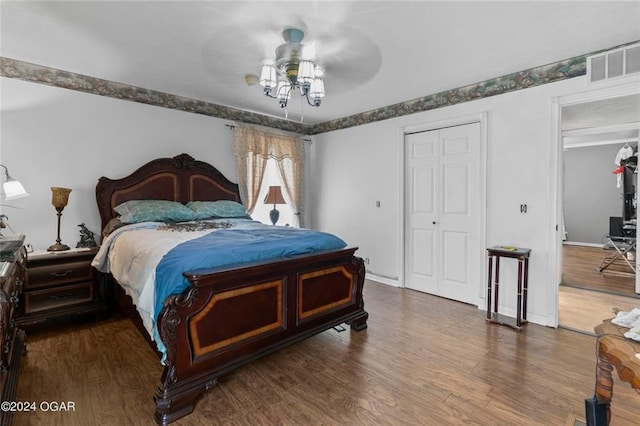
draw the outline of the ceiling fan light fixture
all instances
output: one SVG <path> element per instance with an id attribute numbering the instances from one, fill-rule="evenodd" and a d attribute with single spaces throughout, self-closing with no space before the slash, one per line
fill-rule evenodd
<path id="1" fill-rule="evenodd" d="M 308 104 L 316 107 L 320 105 L 321 99 L 325 94 L 323 81 L 319 78 L 324 74 L 324 68 L 310 59 L 301 59 L 301 53 L 305 50 L 305 46 L 301 43 L 305 32 L 296 28 L 286 28 L 282 34 L 285 42 L 275 49 L 275 65 L 267 64 L 262 66 L 260 84 L 264 89 L 264 94 L 269 97 L 278 99 L 281 107 L 285 109 L 292 91 L 298 89 L 301 95 L 306 98 Z M 271 90 L 278 84 L 274 95 Z"/>

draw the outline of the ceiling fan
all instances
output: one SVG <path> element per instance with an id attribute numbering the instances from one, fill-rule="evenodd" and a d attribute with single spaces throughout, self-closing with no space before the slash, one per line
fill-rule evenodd
<path id="1" fill-rule="evenodd" d="M 324 104 L 327 98 L 322 96 L 323 90 L 330 96 L 345 93 L 366 83 L 379 71 L 381 64 L 381 54 L 378 46 L 362 31 L 343 23 L 337 27 L 336 22 L 328 22 L 325 16 L 283 16 L 290 24 L 280 25 L 266 21 L 256 11 L 252 10 L 242 17 L 242 25 L 235 23 L 233 16 L 223 21 L 204 46 L 202 56 L 204 64 L 211 74 L 228 89 L 241 90 L 240 83 L 246 87 L 261 85 L 263 93 L 267 92 L 270 98 L 277 98 L 282 108 L 291 106 L 293 93 L 297 92 L 312 105 Z M 264 108 L 247 97 L 244 101 L 255 108 Z M 243 40 L 241 48 L 234 42 L 224 44 L 223 40 Z M 306 62 L 301 73 L 300 63 L 310 59 L 310 64 Z M 268 64 L 273 68 L 264 68 Z"/>

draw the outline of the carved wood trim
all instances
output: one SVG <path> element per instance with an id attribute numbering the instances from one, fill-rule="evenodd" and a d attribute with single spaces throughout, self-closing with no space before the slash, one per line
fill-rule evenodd
<path id="1" fill-rule="evenodd" d="M 166 353 L 165 368 L 161 381 L 162 385 L 165 389 L 178 381 L 176 361 L 178 338 L 178 328 L 182 323 L 181 311 L 190 308 L 199 291 L 197 287 L 190 287 L 185 293 L 168 297 L 164 303 L 164 307 L 158 318 L 157 326 L 159 334 L 166 348 Z"/>

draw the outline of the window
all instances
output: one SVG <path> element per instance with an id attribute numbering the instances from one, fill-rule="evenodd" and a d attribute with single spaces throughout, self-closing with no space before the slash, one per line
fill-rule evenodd
<path id="1" fill-rule="evenodd" d="M 283 186 L 277 166 L 276 160 L 268 158 L 265 172 L 263 178 L 263 182 L 258 197 L 258 201 L 251 215 L 253 219 L 267 224 L 271 224 L 270 213 L 274 206 L 273 204 L 265 204 L 264 200 L 268 192 L 270 186 Z M 293 211 L 290 204 L 287 199 L 288 198 L 283 191 L 283 195 L 288 204 L 279 204 L 275 206 L 279 212 L 279 217 L 277 225 L 284 226 L 284 225 L 295 226 L 294 223 Z"/>
<path id="2" fill-rule="evenodd" d="M 256 219 L 270 224 L 268 211 L 272 209 L 264 205 L 265 196 L 269 186 L 280 185 L 283 197 L 287 204 L 280 205 L 281 217 L 277 223 L 299 227 L 303 226 L 304 194 L 304 142 L 302 138 L 296 135 L 279 133 L 264 130 L 253 127 L 237 126 L 234 132 L 234 153 L 236 157 L 239 189 L 241 198 L 249 214 Z M 265 207 L 267 210 L 266 217 L 262 211 Z"/>

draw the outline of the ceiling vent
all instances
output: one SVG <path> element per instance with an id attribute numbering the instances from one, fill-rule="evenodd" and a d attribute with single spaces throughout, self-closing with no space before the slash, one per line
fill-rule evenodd
<path id="1" fill-rule="evenodd" d="M 587 75 L 589 84 L 627 76 L 634 74 L 640 73 L 640 43 L 631 45 L 590 56 L 587 59 Z"/>

